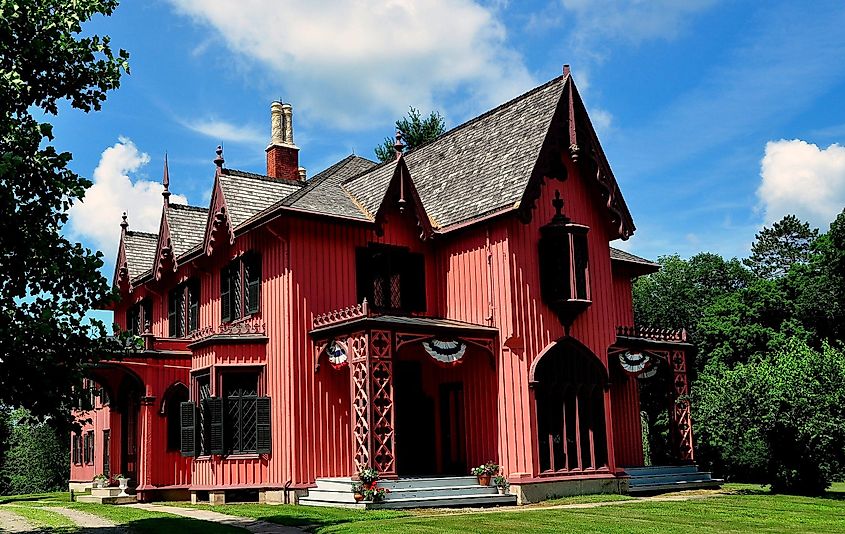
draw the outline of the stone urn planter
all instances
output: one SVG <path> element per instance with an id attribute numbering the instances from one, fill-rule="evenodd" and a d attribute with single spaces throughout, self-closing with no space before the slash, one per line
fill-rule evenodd
<path id="1" fill-rule="evenodd" d="M 126 490 L 127 490 L 129 481 L 129 477 L 120 477 L 116 480 L 118 480 L 118 486 L 121 491 L 118 496 L 129 496 Z"/>

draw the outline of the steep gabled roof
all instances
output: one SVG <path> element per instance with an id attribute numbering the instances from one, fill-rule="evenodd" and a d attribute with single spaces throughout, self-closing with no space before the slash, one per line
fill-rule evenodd
<path id="1" fill-rule="evenodd" d="M 659 271 L 661 267 L 660 264 L 635 255 L 625 251 L 610 246 L 610 257 L 612 261 L 622 263 L 627 265 L 639 274 L 647 274 Z"/>
<path id="2" fill-rule="evenodd" d="M 350 196 L 341 186 L 343 181 L 370 169 L 377 164 L 367 159 L 354 155 L 350 155 L 316 175 L 308 181 L 307 185 L 281 202 L 280 205 L 311 211 L 362 219 L 369 220 L 370 216 L 355 203 Z"/>
<path id="3" fill-rule="evenodd" d="M 147 272 L 152 268 L 158 240 L 158 235 L 156 234 L 133 231 L 127 231 L 124 237 L 123 245 L 125 250 L 126 262 L 130 279 L 133 280 Z"/>
<path id="4" fill-rule="evenodd" d="M 208 216 L 208 208 L 176 204 L 170 204 L 167 213 L 170 230 L 170 237 L 173 248 L 173 253 L 176 258 L 203 242 L 206 223 Z"/>
<path id="5" fill-rule="evenodd" d="M 423 204 L 435 227 L 440 229 L 493 212 L 504 207 L 514 207 L 519 201 L 527 185 L 564 87 L 564 77 L 559 77 L 445 133 L 430 143 L 407 152 L 404 157 Z M 374 213 L 378 208 L 393 174 L 393 165 L 382 164 L 347 181 L 343 186 L 367 210 Z"/>
<path id="6" fill-rule="evenodd" d="M 299 181 L 279 179 L 238 170 L 223 168 L 219 175 L 219 179 L 225 202 L 233 228 L 237 227 L 254 215 L 281 201 L 304 187 L 304 183 Z"/>

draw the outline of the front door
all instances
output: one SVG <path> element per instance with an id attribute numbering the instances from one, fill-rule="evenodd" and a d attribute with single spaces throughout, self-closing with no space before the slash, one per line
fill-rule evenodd
<path id="1" fill-rule="evenodd" d="M 456 475 L 464 475 L 467 471 L 466 458 L 463 389 L 463 384 L 458 382 L 440 384 L 439 390 L 441 450 L 441 462 L 443 474 Z"/>
<path id="2" fill-rule="evenodd" d="M 395 439 L 396 463 L 398 474 L 402 476 L 422 476 L 436 474 L 437 466 L 435 432 L 434 400 L 423 391 L 421 363 L 416 361 L 396 361 L 394 371 Z"/>

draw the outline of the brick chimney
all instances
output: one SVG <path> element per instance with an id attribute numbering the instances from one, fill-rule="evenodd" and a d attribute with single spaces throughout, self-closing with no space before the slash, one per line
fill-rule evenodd
<path id="1" fill-rule="evenodd" d="M 266 150 L 267 156 L 267 175 L 274 178 L 293 180 L 300 180 L 302 175 L 298 162 L 298 156 L 299 148 L 294 145 L 293 138 L 292 115 L 292 106 L 275 100 L 271 105 L 271 138 L 270 143 Z"/>

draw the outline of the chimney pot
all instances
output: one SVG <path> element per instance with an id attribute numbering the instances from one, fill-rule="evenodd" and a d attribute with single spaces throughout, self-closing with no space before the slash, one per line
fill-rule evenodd
<path id="1" fill-rule="evenodd" d="M 274 178 L 293 180 L 304 180 L 304 176 L 300 171 L 298 156 L 299 149 L 295 145 L 293 141 L 292 112 L 292 105 L 277 101 L 271 103 L 271 140 L 266 150 L 267 158 L 267 175 Z"/>

